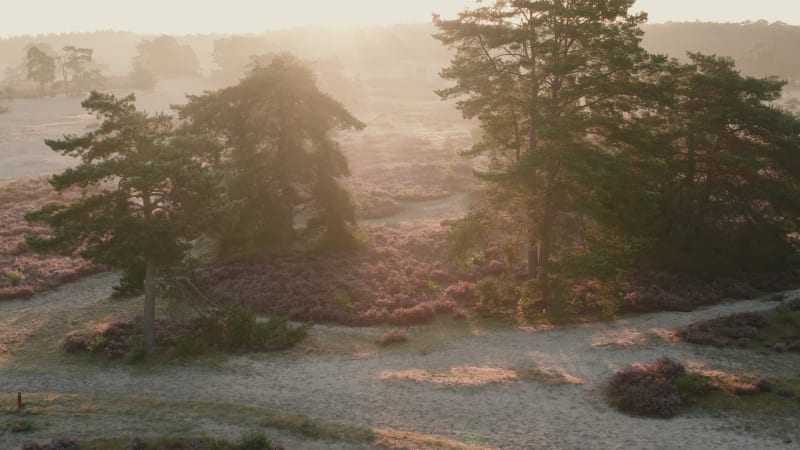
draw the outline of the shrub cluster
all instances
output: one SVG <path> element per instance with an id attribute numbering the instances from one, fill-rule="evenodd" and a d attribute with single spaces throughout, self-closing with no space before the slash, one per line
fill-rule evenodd
<path id="1" fill-rule="evenodd" d="M 14 181 L 0 186 L 0 299 L 30 297 L 37 291 L 73 281 L 90 274 L 99 272 L 101 268 L 77 256 L 66 256 L 50 254 L 45 255 L 32 253 L 25 240 L 26 236 L 46 236 L 50 231 L 46 226 L 28 224 L 24 217 L 27 212 L 41 207 L 50 202 L 57 201 L 72 201 L 79 197 L 79 192 L 68 192 L 60 196 L 55 193 L 44 177 Z"/>
<path id="2" fill-rule="evenodd" d="M 700 306 L 718 303 L 724 299 L 743 299 L 752 298 L 758 296 L 758 291 L 753 282 L 738 280 L 723 280 L 705 281 L 665 272 L 637 272 L 628 277 L 627 283 L 629 287 L 622 303 L 622 308 L 631 311 L 652 311 L 661 310 L 690 311 Z"/>
<path id="3" fill-rule="evenodd" d="M 619 371 L 611 378 L 607 391 L 607 398 L 612 405 L 625 413 L 649 417 L 664 418 L 670 418 L 676 415 L 683 404 L 691 402 L 693 398 L 704 394 L 710 391 L 712 386 L 707 378 L 701 375 L 693 373 L 687 373 L 683 364 L 668 358 L 661 358 L 653 364 L 648 366 L 628 366 Z"/>
<path id="4" fill-rule="evenodd" d="M 750 312 L 748 313 L 740 313 L 691 324 L 679 330 L 678 335 L 684 340 L 691 343 L 723 347 L 735 343 L 745 343 L 757 337 L 760 329 L 769 326 L 769 320 L 765 313 Z"/>
<path id="5" fill-rule="evenodd" d="M 288 349 L 303 339 L 307 333 L 307 326 L 291 326 L 285 318 L 275 317 L 266 322 L 257 322 L 254 312 L 240 307 L 236 307 L 185 322 L 171 319 L 163 319 L 156 321 L 157 343 L 162 352 L 179 356 L 194 356 L 214 351 L 233 352 L 262 351 L 274 351 Z M 62 348 L 69 353 L 87 352 L 93 354 L 101 354 L 110 359 L 125 358 L 135 360 L 144 356 L 143 331 L 141 319 L 113 322 L 100 331 L 77 333 L 67 336 L 62 343 Z"/>
<path id="6" fill-rule="evenodd" d="M 732 345 L 747 346 L 752 344 L 770 347 L 777 352 L 794 351 L 800 351 L 800 310 L 796 309 L 797 300 L 790 300 L 777 307 L 774 311 L 739 313 L 691 324 L 679 330 L 678 335 L 685 341 L 702 345 L 710 345 L 721 347 Z"/>
<path id="7" fill-rule="evenodd" d="M 201 279 L 216 300 L 226 305 L 241 305 L 262 313 L 285 316 L 298 320 L 330 322 L 356 326 L 387 324 L 406 326 L 425 323 L 431 320 L 435 314 L 452 312 L 459 306 L 470 306 L 475 300 L 475 285 L 460 278 L 470 277 L 443 260 L 446 231 L 440 228 L 431 228 L 419 231 L 405 232 L 376 227 L 371 232 L 373 245 L 368 248 L 345 254 L 314 254 L 279 256 L 260 261 L 246 260 L 212 262 L 200 270 Z"/>

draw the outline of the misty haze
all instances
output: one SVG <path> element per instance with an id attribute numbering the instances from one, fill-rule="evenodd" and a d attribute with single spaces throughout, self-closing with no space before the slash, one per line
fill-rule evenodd
<path id="1" fill-rule="evenodd" d="M 0 20 L 0 449 L 788 449 L 800 446 L 800 28 L 800 8 L 791 1 L 526 0 L 230 2 L 10 1 Z"/>

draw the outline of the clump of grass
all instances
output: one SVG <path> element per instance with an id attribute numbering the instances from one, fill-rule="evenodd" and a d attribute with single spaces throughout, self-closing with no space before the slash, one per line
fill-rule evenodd
<path id="1" fill-rule="evenodd" d="M 377 343 L 382 346 L 388 346 L 394 344 L 405 342 L 408 340 L 407 332 L 402 329 L 388 329 L 378 338 Z"/>

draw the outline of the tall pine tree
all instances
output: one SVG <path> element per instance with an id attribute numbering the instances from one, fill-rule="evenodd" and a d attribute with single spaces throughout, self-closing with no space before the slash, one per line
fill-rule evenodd
<path id="1" fill-rule="evenodd" d="M 136 109 L 134 95 L 122 98 L 94 92 L 81 105 L 102 120 L 100 127 L 81 136 L 68 135 L 59 140 L 47 140 L 46 144 L 53 150 L 79 159 L 78 165 L 52 177 L 49 182 L 58 192 L 73 188 L 85 189 L 85 194 L 80 201 L 70 204 L 53 203 L 27 215 L 28 220 L 46 223 L 52 227 L 54 233 L 50 238 L 29 240 L 33 249 L 77 253 L 89 260 L 123 270 L 129 275 L 144 271 L 144 322 L 145 342 L 148 352 L 155 352 L 155 322 L 156 280 L 159 270 L 178 264 L 183 260 L 191 240 L 195 239 L 211 221 L 207 217 L 219 180 L 207 169 L 214 152 L 205 152 L 208 143 L 195 137 L 176 137 L 173 132 L 173 118 L 165 115 L 149 115 Z"/>
<path id="2" fill-rule="evenodd" d="M 222 237 L 223 251 L 254 251 L 289 245 L 293 242 L 296 208 L 302 205 L 310 207 L 315 213 L 308 225 L 322 229 L 325 241 L 336 246 L 349 246 L 353 238 L 348 229 L 348 223 L 355 223 L 354 208 L 348 193 L 337 179 L 349 175 L 348 162 L 332 135 L 335 130 L 361 129 L 365 126 L 334 99 L 320 90 L 311 70 L 289 54 L 260 58 L 238 85 L 197 96 L 190 96 L 188 104 L 177 108 L 189 131 L 213 138 L 221 145 L 226 198 L 231 207 Z"/>
<path id="3" fill-rule="evenodd" d="M 524 196 L 529 222 L 529 276 L 538 278 L 544 304 L 550 300 L 551 259 L 558 255 L 556 228 L 558 215 L 565 212 L 581 212 L 583 194 L 591 191 L 594 178 L 616 176 L 606 161 L 616 153 L 615 129 L 625 123 L 636 106 L 637 76 L 647 58 L 640 45 L 642 33 L 639 27 L 646 19 L 646 15 L 629 13 L 634 0 L 497 0 L 491 4 L 462 12 L 455 20 L 433 19 L 440 32 L 435 37 L 456 51 L 451 64 L 441 72 L 442 77 L 455 82 L 454 86 L 439 91 L 441 98 L 458 98 L 457 106 L 466 118 L 478 118 L 483 128 L 483 140 L 475 145 L 472 153 L 490 155 L 492 167 L 486 178 L 509 186 Z"/>

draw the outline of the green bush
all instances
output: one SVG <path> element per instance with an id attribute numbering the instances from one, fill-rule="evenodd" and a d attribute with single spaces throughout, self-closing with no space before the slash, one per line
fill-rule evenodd
<path id="1" fill-rule="evenodd" d="M 713 386 L 707 377 L 697 373 L 684 373 L 684 374 L 677 376 L 673 381 L 681 395 L 682 400 L 687 401 L 695 397 L 702 396 L 712 391 L 713 390 Z"/>
<path id="2" fill-rule="evenodd" d="M 230 345 L 235 349 L 242 349 L 250 347 L 256 343 L 257 337 L 256 335 L 257 325 L 256 317 L 253 311 L 243 307 L 233 307 L 226 311 L 226 317 L 225 317 Z"/>
<path id="3" fill-rule="evenodd" d="M 147 355 L 147 350 L 144 341 L 143 336 L 131 336 L 128 342 L 128 351 L 125 353 L 124 358 L 127 362 L 133 363 L 135 362 L 139 362 L 145 359 Z"/>
<path id="4" fill-rule="evenodd" d="M 105 349 L 106 341 L 105 337 L 102 335 L 96 335 L 87 344 L 86 348 L 89 352 L 93 354 L 102 352 Z"/>
<path id="5" fill-rule="evenodd" d="M 269 450 L 273 448 L 270 440 L 265 433 L 260 431 L 258 432 L 253 432 L 242 436 L 236 448 L 239 450 Z"/>

